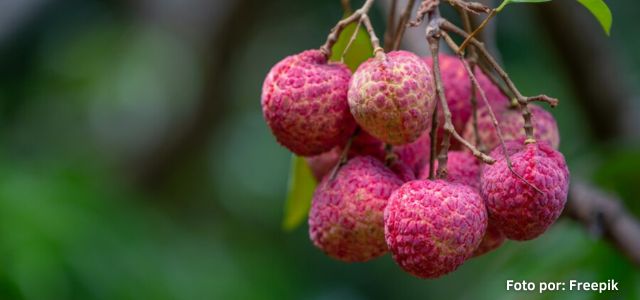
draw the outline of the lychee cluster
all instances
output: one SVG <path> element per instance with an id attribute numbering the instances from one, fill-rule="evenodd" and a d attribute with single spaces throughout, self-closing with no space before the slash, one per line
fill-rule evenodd
<path id="1" fill-rule="evenodd" d="M 361 64 L 353 74 L 341 63 L 329 62 L 322 51 L 310 50 L 283 59 L 271 69 L 263 85 L 262 106 L 264 118 L 279 143 L 298 155 L 304 156 L 319 184 L 313 196 L 308 220 L 310 237 L 314 245 L 330 257 L 347 262 L 365 262 L 389 252 L 398 265 L 407 272 L 421 278 L 436 278 L 452 272 L 468 260 L 498 248 L 507 240 L 530 240 L 544 233 L 559 217 L 567 198 L 569 174 L 564 158 L 558 150 L 560 140 L 557 125 L 552 115 L 539 106 L 529 105 L 532 117 L 533 136 L 525 136 L 523 115 L 519 108 L 513 108 L 497 86 L 480 70 L 473 71 L 489 105 L 482 101 L 480 94 L 474 95 L 471 80 L 458 57 L 440 55 L 439 59 L 446 100 L 451 112 L 453 126 L 465 139 L 491 155 L 496 162 L 487 166 L 468 151 L 439 149 L 440 140 L 432 143 L 431 134 L 443 129 L 429 130 L 436 101 L 431 61 L 406 51 L 394 51 L 373 57 Z M 436 155 L 443 163 L 437 179 L 432 175 L 439 164 Z M 494 113 L 498 122 L 499 134 L 490 112 Z M 476 98 L 476 120 L 472 98 Z"/>

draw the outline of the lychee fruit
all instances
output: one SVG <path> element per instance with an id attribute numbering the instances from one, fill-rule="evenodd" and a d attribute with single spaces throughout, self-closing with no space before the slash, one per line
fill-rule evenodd
<path id="1" fill-rule="evenodd" d="M 483 238 L 480 244 L 477 249 L 473 253 L 473 257 L 480 256 L 489 252 L 497 248 L 502 245 L 506 238 L 491 219 L 489 217 L 487 229 Z"/>
<path id="2" fill-rule="evenodd" d="M 545 232 L 557 219 L 560 215 L 566 202 L 569 183 L 569 172 L 562 154 L 547 144 L 538 142 L 524 145 L 522 149 L 510 157 L 514 171 L 523 178 L 526 182 L 511 172 L 508 168 L 506 159 L 502 156 L 495 164 L 485 166 L 482 171 L 481 180 L 481 193 L 486 202 L 489 214 L 499 230 L 508 238 L 514 240 L 529 240 L 535 238 Z M 498 152 L 502 152 L 502 148 L 496 148 L 491 155 L 499 158 Z"/>
<path id="3" fill-rule="evenodd" d="M 547 111 L 538 105 L 529 104 L 528 106 L 532 114 L 532 123 L 534 130 L 534 136 L 537 141 L 550 144 L 554 149 L 558 149 L 560 141 L 559 131 L 555 118 Z M 517 141 L 524 142 L 526 135 L 523 127 L 524 123 L 521 111 L 517 109 L 508 109 L 496 114 L 503 137 L 504 141 Z M 478 133 L 483 146 L 490 150 L 498 146 L 500 142 L 489 112 L 487 108 L 478 109 Z M 474 142 L 475 138 L 473 130 L 473 123 L 469 121 L 464 132 L 464 138 L 470 141 Z"/>
<path id="4" fill-rule="evenodd" d="M 394 51 L 387 54 L 384 58 L 374 57 L 361 64 L 353 75 L 349 86 L 348 99 L 350 110 L 359 125 L 371 135 L 388 144 L 397 145 L 406 144 L 416 140 L 428 128 L 432 111 L 435 104 L 435 94 L 433 77 L 426 63 L 419 57 L 412 53 L 405 51 Z"/>
<path id="5" fill-rule="evenodd" d="M 481 164 L 471 153 L 464 151 L 448 151 L 447 170 L 447 176 L 446 180 L 452 182 L 464 184 L 469 186 L 479 191 L 480 183 L 480 170 Z M 421 179 L 428 179 L 429 173 L 429 162 L 427 161 L 422 173 L 419 177 Z M 434 169 L 437 169 L 438 165 L 438 161 L 434 160 Z"/>
<path id="6" fill-rule="evenodd" d="M 430 150 L 430 140 L 429 133 L 425 132 L 415 141 L 405 145 L 397 146 L 393 147 L 393 154 L 395 154 L 398 162 L 402 163 L 403 167 L 409 168 L 413 174 L 406 173 L 400 178 L 410 178 L 415 179 L 421 172 L 429 158 Z M 348 153 L 349 158 L 366 155 L 374 157 L 383 162 L 386 160 L 386 153 L 384 143 L 364 131 L 360 131 L 360 133 L 354 138 Z M 343 147 L 337 147 L 329 151 L 316 156 L 308 157 L 306 159 L 316 179 L 321 180 L 324 176 L 330 172 L 337 163 Z M 390 167 L 395 171 L 394 166 Z"/>
<path id="7" fill-rule="evenodd" d="M 305 159 L 314 177 L 317 181 L 321 181 L 324 177 L 331 172 L 338 162 L 341 154 L 341 147 L 335 147 L 327 152 L 322 153 L 318 155 L 307 157 Z"/>
<path id="8" fill-rule="evenodd" d="M 457 132 L 461 133 L 472 116 L 471 96 L 472 94 L 472 82 L 463 64 L 457 56 L 440 54 L 439 59 L 441 75 L 447 103 L 452 115 L 452 122 Z M 501 110 L 509 104 L 507 97 L 500 90 L 481 70 L 477 69 L 474 73 L 479 85 L 483 90 L 491 107 L 495 110 Z M 479 91 L 477 91 L 476 98 L 478 108 L 484 107 L 485 104 Z M 444 116 L 440 107 L 438 112 L 439 120 L 439 124 L 444 124 Z M 430 56 L 423 58 L 432 69 L 433 61 Z M 442 128 L 437 135 L 442 136 Z"/>
<path id="9" fill-rule="evenodd" d="M 261 101 L 264 118 L 278 142 L 296 154 L 303 156 L 316 155 L 327 151 L 338 145 L 344 144 L 355 129 L 355 121 L 349 111 L 347 99 L 348 86 L 350 78 L 350 71 L 344 64 L 336 63 L 328 63 L 324 54 L 318 50 L 310 50 L 287 57 L 275 65 L 269 72 L 263 84 Z"/>
<path id="10" fill-rule="evenodd" d="M 437 278 L 455 270 L 467 259 L 471 256 L 483 237 L 487 226 L 487 212 L 482 199 L 476 190 L 466 185 L 439 180 L 416 180 L 404 184 L 391 195 L 384 213 L 384 219 L 385 239 L 395 261 L 406 271 L 418 277 L 425 278 Z"/>
<path id="11" fill-rule="evenodd" d="M 482 164 L 470 153 L 465 151 L 451 151 L 448 153 L 447 170 L 447 181 L 464 184 L 473 188 L 479 193 L 480 189 L 480 177 Z M 478 256 L 497 248 L 502 244 L 505 239 L 504 235 L 497 229 L 489 217 L 487 230 L 480 244 L 472 256 Z M 429 174 L 428 165 L 419 179 L 427 179 Z M 436 159 L 434 168 L 437 168 L 438 164 Z"/>
<path id="12" fill-rule="evenodd" d="M 314 244 L 328 255 L 336 259 L 348 262 L 363 262 L 380 256 L 386 252 L 387 248 L 384 237 L 383 214 L 391 193 L 401 185 L 402 181 L 381 162 L 372 157 L 363 156 L 353 158 L 340 168 L 335 177 L 326 176 L 320 184 L 314 194 L 309 215 L 309 229 L 310 237 Z"/>

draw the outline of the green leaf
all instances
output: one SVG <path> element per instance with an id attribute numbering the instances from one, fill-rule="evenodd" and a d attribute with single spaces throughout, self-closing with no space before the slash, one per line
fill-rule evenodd
<path id="1" fill-rule="evenodd" d="M 354 72 L 360 64 L 369 58 L 373 56 L 373 47 L 371 44 L 369 36 L 363 25 L 362 27 L 361 25 L 354 41 L 344 54 L 344 63 Z M 336 61 L 341 61 L 343 53 L 357 26 L 357 23 L 351 23 L 342 31 L 332 49 L 332 54 L 329 60 Z"/>
<path id="2" fill-rule="evenodd" d="M 599 22 L 607 35 L 610 35 L 610 31 L 612 24 L 612 14 L 606 3 L 602 0 L 579 0 L 577 1 L 587 8 L 595 17 Z"/>
<path id="3" fill-rule="evenodd" d="M 610 35 L 610 31 L 612 24 L 612 14 L 609 8 L 606 3 L 602 0 L 576 0 L 588 9 L 595 17 L 599 22 L 607 35 Z M 552 0 L 503 0 L 500 6 L 497 7 L 496 10 L 498 12 L 502 11 L 507 4 L 514 3 L 535 3 L 548 2 Z"/>
<path id="4" fill-rule="evenodd" d="M 298 227 L 307 215 L 315 188 L 317 184 L 305 159 L 292 154 L 288 183 L 288 190 L 283 221 L 282 225 L 285 230 L 290 231 Z"/>

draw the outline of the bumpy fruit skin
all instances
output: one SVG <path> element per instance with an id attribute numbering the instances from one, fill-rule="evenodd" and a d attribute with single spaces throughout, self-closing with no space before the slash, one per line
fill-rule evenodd
<path id="1" fill-rule="evenodd" d="M 462 151 L 451 151 L 448 153 L 447 168 L 448 173 L 447 176 L 447 181 L 464 184 L 469 186 L 479 191 L 480 183 L 480 163 L 473 155 L 468 152 Z M 428 179 L 429 171 L 428 160 L 422 173 L 419 177 L 421 179 Z M 434 166 L 436 170 L 438 166 L 438 163 L 436 159 Z"/>
<path id="2" fill-rule="evenodd" d="M 469 257 L 478 246 L 485 232 L 487 225 L 487 214 L 485 206 L 479 194 L 472 188 L 465 185 L 438 180 L 434 181 L 426 180 L 417 180 L 406 183 L 394 192 L 390 198 L 384 214 L 385 238 L 395 261 L 406 271 L 418 277 L 425 278 L 437 278 L 455 270 Z"/>
<path id="3" fill-rule="evenodd" d="M 462 133 L 467 123 L 471 118 L 472 113 L 471 102 L 472 83 L 464 66 L 458 57 L 449 55 L 441 54 L 439 57 L 440 67 L 443 85 L 448 106 L 452 114 L 452 121 L 455 128 L 459 133 Z M 488 77 L 480 70 L 476 70 L 475 75 L 479 85 L 482 87 L 489 103 L 494 110 L 501 110 L 509 104 L 507 97 L 503 95 L 498 87 L 494 85 Z M 479 92 L 477 92 L 476 99 L 478 108 L 485 107 L 484 102 Z M 439 123 L 444 125 L 444 116 L 440 107 L 439 110 Z M 430 56 L 424 58 L 431 69 L 433 62 Z M 442 131 L 439 131 L 439 136 L 442 136 Z"/>
<path id="4" fill-rule="evenodd" d="M 314 244 L 328 255 L 336 259 L 348 262 L 363 262 L 380 256 L 387 251 L 384 236 L 383 213 L 391 193 L 401 185 L 402 181 L 379 161 L 372 157 L 357 157 L 352 159 L 340 169 L 332 181 L 327 175 L 320 184 L 314 194 L 309 215 L 309 229 L 310 237 Z"/>
<path id="5" fill-rule="evenodd" d="M 327 63 L 326 57 L 318 50 L 309 50 L 292 56 L 287 57 L 275 65 L 268 74 L 263 84 L 261 101 L 264 118 L 279 143 L 298 155 L 305 156 L 316 155 L 325 152 L 338 145 L 344 144 L 354 130 L 356 125 L 354 120 L 349 111 L 347 100 L 348 85 L 350 78 L 350 71 L 344 64 L 334 63 Z"/>
<path id="6" fill-rule="evenodd" d="M 530 143 L 510 157 L 514 171 L 540 190 L 540 193 L 510 172 L 505 158 L 501 157 L 495 164 L 483 167 L 481 178 L 481 193 L 486 202 L 490 217 L 495 223 L 498 229 L 508 238 L 514 240 L 529 240 L 535 238 L 545 232 L 557 219 L 560 215 L 566 202 L 569 184 L 569 172 L 562 154 L 545 143 Z M 498 147 L 494 152 L 502 150 Z M 497 154 L 493 157 L 497 157 L 501 154 Z"/>
<path id="7" fill-rule="evenodd" d="M 430 150 L 430 139 L 429 132 L 425 131 L 417 140 L 407 144 L 393 147 L 393 152 L 397 157 L 401 161 L 413 170 L 416 177 L 420 173 L 426 161 L 428 161 Z M 350 151 L 350 155 L 371 155 L 381 160 L 385 159 L 386 155 L 383 142 L 364 131 L 362 131 L 354 140 Z"/>
<path id="8" fill-rule="evenodd" d="M 398 174 L 401 178 L 414 180 L 421 172 L 428 160 L 430 152 L 430 137 L 427 131 L 415 141 L 405 145 L 393 147 L 393 153 L 397 156 L 397 160 L 403 165 L 402 170 L 398 167 L 391 166 L 392 170 Z M 349 158 L 368 155 L 376 158 L 381 161 L 385 162 L 386 154 L 383 142 L 370 135 L 362 130 L 354 139 L 348 154 Z M 329 151 L 316 156 L 308 157 L 306 159 L 316 179 L 320 180 L 327 174 L 328 174 L 337 163 L 343 147 L 337 147 Z M 404 173 L 408 167 L 413 174 Z"/>
<path id="9" fill-rule="evenodd" d="M 412 53 L 404 51 L 395 51 L 387 54 L 384 59 L 374 57 L 361 64 L 353 75 L 349 88 L 348 97 L 350 109 L 358 124 L 369 133 L 384 142 L 394 145 L 406 144 L 416 140 L 430 124 L 430 117 L 435 101 L 434 83 L 432 75 L 428 67 L 421 58 Z"/>
<path id="10" fill-rule="evenodd" d="M 449 151 L 448 156 L 447 168 L 448 174 L 447 181 L 464 184 L 473 188 L 479 193 L 480 189 L 480 177 L 482 165 L 473 155 L 465 151 Z M 503 234 L 498 230 L 489 217 L 487 230 L 479 246 L 474 252 L 473 256 L 479 256 L 497 248 L 504 242 L 505 238 Z M 429 174 L 428 165 L 419 179 L 427 179 Z M 512 145 L 515 147 L 522 148 L 522 145 Z M 438 164 L 436 159 L 435 164 L 436 169 Z"/>
<path id="11" fill-rule="evenodd" d="M 555 118 L 547 111 L 541 107 L 536 105 L 530 104 L 528 106 L 532 114 L 532 122 L 534 129 L 534 136 L 537 141 L 550 144 L 554 149 L 558 149 L 560 142 L 560 137 L 558 127 Z M 517 141 L 524 142 L 526 136 L 523 128 L 524 122 L 521 111 L 516 109 L 509 109 L 496 114 L 496 118 L 498 119 L 504 140 L 507 141 Z M 499 145 L 499 139 L 487 108 L 478 109 L 478 132 L 483 145 L 488 149 L 493 149 Z M 464 132 L 464 138 L 470 141 L 475 141 L 472 122 L 470 121 L 467 125 Z"/>

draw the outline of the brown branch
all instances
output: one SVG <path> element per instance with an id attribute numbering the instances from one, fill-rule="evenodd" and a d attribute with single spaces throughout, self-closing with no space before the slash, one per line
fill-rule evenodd
<path id="1" fill-rule="evenodd" d="M 391 0 L 390 9 L 388 13 L 387 24 L 384 37 L 384 47 L 385 51 L 390 51 L 393 46 L 393 42 L 395 38 L 395 28 L 396 24 L 395 17 L 396 19 L 397 0 Z"/>
<path id="2" fill-rule="evenodd" d="M 481 152 L 458 134 L 451 120 L 451 113 L 448 106 L 443 86 L 439 64 L 439 42 L 442 37 L 440 27 L 445 20 L 440 17 L 439 7 L 435 6 L 432 11 L 428 12 L 429 20 L 425 33 L 431 53 L 433 62 L 432 69 L 436 86 L 436 94 L 441 104 L 445 123 L 443 124 L 444 134 L 440 151 L 438 158 L 438 163 L 437 178 L 446 178 L 447 172 L 447 159 L 450 142 L 450 137 L 452 136 L 471 151 L 473 155 L 477 157 L 487 164 L 492 164 L 496 161 L 491 157 Z"/>
<path id="3" fill-rule="evenodd" d="M 608 241 L 612 243 L 625 256 L 638 267 L 640 267 L 640 222 L 627 212 L 622 203 L 617 197 L 606 193 L 583 182 L 573 179 L 571 183 L 569 194 L 569 198 L 565 207 L 565 214 L 571 218 L 579 222 L 593 234 L 597 236 L 602 236 Z"/>
<path id="4" fill-rule="evenodd" d="M 371 29 L 369 33 L 371 41 L 374 46 L 374 52 L 379 52 L 378 48 L 382 49 L 379 44 L 379 40 L 373 31 L 367 14 L 373 4 L 374 0 L 366 0 L 362 7 L 357 10 L 347 17 L 339 21 L 331 30 L 329 34 L 325 43 L 320 47 L 320 51 L 322 51 L 327 57 L 331 56 L 333 46 L 337 41 L 340 34 L 349 24 L 356 22 L 362 22 L 367 28 L 367 30 Z"/>
<path id="5" fill-rule="evenodd" d="M 397 31 L 396 29 L 394 40 L 392 45 L 392 49 L 395 50 L 399 49 L 401 41 L 407 27 L 407 24 L 409 20 L 415 1 L 416 0 L 409 0 L 401 17 L 398 24 Z"/>

